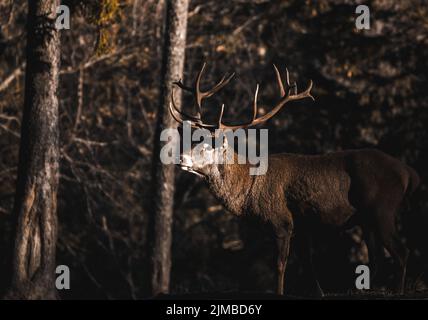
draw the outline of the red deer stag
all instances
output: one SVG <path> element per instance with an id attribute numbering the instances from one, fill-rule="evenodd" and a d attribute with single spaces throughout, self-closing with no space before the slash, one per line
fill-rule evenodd
<path id="1" fill-rule="evenodd" d="M 229 211 L 236 215 L 251 214 L 261 217 L 272 224 L 276 236 L 278 249 L 277 272 L 277 294 L 283 294 L 285 271 L 293 228 L 297 226 L 307 230 L 323 225 L 338 227 L 348 227 L 359 225 L 363 230 L 368 248 L 370 263 L 373 264 L 378 254 L 386 248 L 399 266 L 398 288 L 403 294 L 407 260 L 409 252 L 405 245 L 398 238 L 395 222 L 397 213 L 404 198 L 413 192 L 419 184 L 419 177 L 413 169 L 394 158 L 380 151 L 372 149 L 362 149 L 337 152 L 321 155 L 275 154 L 268 156 L 268 168 L 265 175 L 249 175 L 249 164 L 228 163 L 222 164 L 193 161 L 191 153 L 181 157 L 180 166 L 205 178 L 212 192 L 224 205 Z M 176 107 L 173 96 L 171 97 L 170 112 L 174 119 L 180 123 L 188 120 L 193 128 L 232 130 L 254 126 L 265 122 L 274 116 L 289 102 L 311 97 L 312 80 L 303 92 L 297 93 L 296 84 L 290 85 L 288 71 L 285 87 L 278 69 L 274 66 L 281 97 L 271 111 L 257 118 L 257 103 L 258 85 L 254 99 L 253 119 L 247 123 L 239 125 L 227 125 L 222 122 L 223 104 L 217 124 L 205 124 L 201 118 L 201 104 L 203 99 L 212 96 L 227 84 L 233 76 L 225 77 L 210 90 L 203 92 L 200 88 L 200 83 L 205 64 L 197 75 L 194 87 L 185 86 L 181 81 L 173 83 L 184 90 L 191 92 L 194 96 L 199 113 L 195 116 L 188 115 Z M 206 150 L 206 156 L 226 156 L 227 138 L 225 142 L 221 147 L 216 147 L 216 153 Z M 318 292 L 322 294 L 318 281 L 316 281 Z"/>

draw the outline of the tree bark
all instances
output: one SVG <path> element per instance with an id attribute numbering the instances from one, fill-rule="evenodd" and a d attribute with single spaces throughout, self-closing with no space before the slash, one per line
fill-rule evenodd
<path id="1" fill-rule="evenodd" d="M 172 82 L 182 78 L 184 64 L 186 39 L 187 19 L 188 6 L 189 0 L 166 0 L 166 25 L 164 35 L 164 41 L 162 67 L 160 98 L 159 109 L 157 117 L 157 125 L 155 138 L 154 159 L 153 187 L 154 193 L 153 202 L 153 229 L 152 250 L 151 254 L 152 260 L 151 287 L 152 294 L 156 295 L 160 293 L 168 293 L 170 284 L 171 254 L 173 211 L 175 169 L 174 165 L 163 165 L 160 160 L 159 155 L 161 149 L 164 143 L 160 141 L 160 134 L 162 129 L 175 127 L 178 125 L 169 113 L 168 106 L 170 102 L 171 90 Z M 176 100 L 180 101 L 181 97 L 177 91 Z"/>
<path id="2" fill-rule="evenodd" d="M 58 32 L 55 28 L 56 10 L 60 0 L 29 0 L 28 4 L 26 70 L 24 110 L 22 123 L 17 185 L 13 214 L 16 220 L 14 238 L 11 285 L 6 298 L 13 299 L 53 299 L 57 298 L 55 286 L 55 257 L 57 234 L 57 197 L 59 153 L 58 142 L 59 138 L 58 123 L 58 101 L 57 94 L 60 57 L 60 42 Z"/>

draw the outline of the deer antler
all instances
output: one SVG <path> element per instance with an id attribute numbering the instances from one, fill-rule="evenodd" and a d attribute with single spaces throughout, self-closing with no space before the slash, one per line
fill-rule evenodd
<path id="1" fill-rule="evenodd" d="M 191 116 L 179 110 L 176 105 L 174 99 L 174 91 L 172 91 L 170 110 L 171 114 L 175 120 L 181 123 L 184 121 L 189 121 L 193 127 L 212 129 L 227 129 L 234 130 L 242 128 L 247 128 L 265 122 L 274 116 L 284 107 L 287 102 L 309 98 L 315 100 L 310 92 L 314 83 L 310 80 L 308 87 L 302 93 L 297 93 L 297 85 L 294 81 L 291 85 L 290 83 L 288 68 L 286 70 L 286 86 L 285 88 L 280 73 L 274 64 L 274 68 L 280 92 L 280 101 L 273 107 L 271 111 L 262 116 L 257 118 L 258 109 L 257 105 L 257 101 L 259 89 L 259 85 L 257 83 L 253 103 L 253 113 L 252 120 L 248 123 L 237 125 L 225 125 L 222 121 L 225 105 L 222 104 L 219 118 L 216 125 L 203 123 L 201 118 L 202 112 L 202 108 L 201 104 L 203 99 L 211 96 L 228 84 L 234 75 L 234 72 L 228 77 L 224 76 L 218 83 L 209 90 L 204 92 L 200 91 L 200 81 L 206 64 L 204 63 L 196 78 L 194 88 L 187 87 L 180 80 L 173 83 L 185 91 L 193 93 L 198 108 L 198 112 L 197 116 Z M 292 89 L 294 89 L 294 94 L 291 94 Z M 176 113 L 180 115 L 178 117 Z"/>
<path id="2" fill-rule="evenodd" d="M 201 79 L 207 63 L 204 63 L 201 69 L 198 73 L 193 88 L 187 86 L 182 83 L 181 79 L 178 81 L 172 83 L 183 90 L 184 90 L 193 94 L 198 110 L 198 114 L 194 116 L 189 115 L 183 112 L 178 109 L 175 103 L 174 96 L 174 91 L 172 90 L 171 98 L 170 111 L 175 120 L 181 123 L 186 120 L 191 122 L 193 126 L 197 127 L 210 128 L 215 128 L 215 125 L 204 124 L 201 119 L 202 113 L 202 100 L 210 97 L 222 89 L 226 85 L 228 84 L 235 74 L 234 72 L 226 78 L 224 75 L 219 82 L 210 89 L 206 91 L 201 91 L 200 86 Z M 173 113 L 172 108 L 176 112 L 182 116 L 181 120 Z"/>
<path id="3" fill-rule="evenodd" d="M 313 84 L 311 79 L 307 88 L 307 89 L 300 93 L 297 93 L 297 86 L 295 82 L 290 85 L 289 73 L 287 68 L 286 71 L 286 89 L 284 86 L 280 73 L 274 64 L 274 68 L 280 92 L 281 100 L 273 107 L 271 111 L 261 117 L 257 118 L 257 98 L 259 89 L 259 85 L 257 85 L 254 98 L 253 105 L 253 116 L 251 121 L 245 124 L 237 125 L 227 125 L 222 123 L 221 120 L 223 113 L 224 105 L 222 105 L 222 110 L 220 114 L 220 118 L 218 124 L 218 128 L 225 130 L 225 129 L 229 129 L 234 130 L 242 128 L 246 128 L 257 125 L 261 123 L 265 122 L 274 116 L 284 107 L 287 102 L 301 99 L 308 98 L 314 99 L 310 92 L 312 88 Z M 294 94 L 290 94 L 292 89 L 294 89 Z"/>

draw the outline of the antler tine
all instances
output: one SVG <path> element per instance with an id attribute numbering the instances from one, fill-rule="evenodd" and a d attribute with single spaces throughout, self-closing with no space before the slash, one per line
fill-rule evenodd
<path id="1" fill-rule="evenodd" d="M 202 93 L 202 98 L 206 98 L 210 97 L 214 94 L 216 93 L 229 83 L 232 78 L 234 77 L 235 73 L 232 73 L 229 77 L 223 76 L 222 78 L 214 87 L 207 91 Z"/>
<path id="2" fill-rule="evenodd" d="M 293 87 L 296 91 L 296 84 L 290 85 L 289 74 L 287 69 L 286 72 L 286 81 L 288 86 L 286 91 L 284 88 L 278 69 L 274 66 L 279 86 L 281 91 L 284 90 L 284 94 L 281 99 L 272 110 L 261 117 L 257 118 L 257 99 L 259 88 L 257 84 L 253 105 L 253 117 L 251 122 L 245 124 L 229 126 L 224 124 L 219 121 L 219 127 L 222 129 L 231 129 L 233 130 L 241 128 L 247 128 L 265 122 L 274 116 L 284 107 L 287 102 L 292 101 L 308 98 L 315 100 L 310 92 L 312 88 L 313 84 L 311 79 L 308 86 L 303 92 L 299 93 L 291 94 L 291 90 Z"/>
<path id="3" fill-rule="evenodd" d="M 315 99 L 311 94 L 311 92 L 310 92 L 313 86 L 313 83 L 310 79 L 308 87 L 302 92 L 298 94 L 296 94 L 289 96 L 289 101 L 295 100 L 299 100 L 305 98 L 311 98 L 314 102 L 315 100 Z M 296 86 L 297 88 L 297 85 Z"/>
<path id="4" fill-rule="evenodd" d="M 169 110 L 172 116 L 178 123 L 183 124 L 184 120 L 185 121 L 191 122 L 190 123 L 193 128 L 199 128 L 214 129 L 217 127 L 214 125 L 203 124 L 198 118 L 197 121 L 193 121 L 189 119 L 183 119 L 175 114 L 176 111 L 177 113 L 177 109 L 175 105 L 174 107 L 172 100 L 171 103 L 169 105 Z"/>
<path id="5" fill-rule="evenodd" d="M 177 117 L 173 110 L 172 106 L 172 102 L 170 102 L 169 106 L 169 110 L 171 115 L 178 123 L 182 124 L 183 122 L 183 120 L 181 118 Z"/>
<path id="6" fill-rule="evenodd" d="M 221 111 L 219 117 L 218 124 L 218 128 L 222 128 L 223 127 L 222 120 L 223 115 L 224 111 L 225 104 L 223 103 L 221 107 Z"/>
<path id="7" fill-rule="evenodd" d="M 203 65 L 196 78 L 194 92 L 198 108 L 201 112 L 201 102 L 203 98 L 203 92 L 201 92 L 200 87 L 200 83 L 202 75 L 206 66 L 206 62 L 204 62 Z"/>
<path id="8" fill-rule="evenodd" d="M 254 96 L 253 107 L 253 113 L 252 120 L 248 123 L 241 125 L 231 125 L 233 126 L 226 125 L 222 123 L 222 118 L 224 110 L 224 103 L 223 106 L 222 104 L 221 111 L 218 123 L 218 128 L 223 130 L 227 129 L 234 130 L 244 128 L 246 128 L 253 125 L 254 121 L 256 121 L 257 113 L 258 109 L 257 104 L 259 88 L 259 84 L 257 84 Z"/>
<path id="9" fill-rule="evenodd" d="M 277 80 L 280 91 L 280 96 L 283 97 L 286 95 L 288 90 L 294 89 L 294 93 L 296 96 L 297 92 L 297 86 L 296 82 L 290 83 L 290 75 L 287 67 L 286 70 L 286 81 L 287 89 L 284 88 L 284 85 L 279 71 L 275 64 L 274 63 L 274 67 Z"/>
<path id="10" fill-rule="evenodd" d="M 192 116 L 180 110 L 177 106 L 175 102 L 174 93 L 174 88 L 172 88 L 171 95 L 171 102 L 170 107 L 173 107 L 175 112 L 179 114 L 182 117 L 188 118 L 185 120 L 190 120 L 195 122 L 196 123 L 200 123 L 201 121 L 199 117 Z"/>
<path id="11" fill-rule="evenodd" d="M 210 97 L 214 94 L 216 93 L 229 83 L 232 78 L 234 77 L 235 73 L 232 73 L 229 77 L 223 76 L 220 81 L 209 90 L 205 91 L 201 91 L 200 87 L 200 83 L 202 76 L 203 73 L 205 69 L 206 63 L 204 63 L 200 71 L 197 76 L 195 84 L 194 92 L 196 99 L 197 105 L 201 110 L 201 103 L 204 98 L 206 98 Z"/>
<path id="12" fill-rule="evenodd" d="M 200 118 L 189 115 L 188 114 L 181 111 L 177 106 L 175 102 L 174 94 L 174 90 L 172 88 L 171 97 L 171 101 L 169 105 L 169 110 L 172 116 L 178 123 L 183 124 L 184 120 L 185 121 L 191 122 L 190 123 L 193 128 L 201 128 L 212 129 L 216 128 L 216 126 L 202 123 L 201 119 Z"/>
<path id="13" fill-rule="evenodd" d="M 206 65 L 205 61 L 204 63 L 196 78 L 194 89 L 190 89 L 189 87 L 183 86 L 184 90 L 190 91 L 194 93 L 197 106 L 200 113 L 202 112 L 202 106 L 201 104 L 203 99 L 206 98 L 210 97 L 214 94 L 221 90 L 224 86 L 228 84 L 235 74 L 236 73 L 232 73 L 229 77 L 223 76 L 221 80 L 214 86 L 209 90 L 207 91 L 202 91 L 200 88 L 200 84 L 202 77 L 202 75 L 205 69 Z"/>
<path id="14" fill-rule="evenodd" d="M 286 66 L 285 70 L 286 68 L 286 80 L 287 86 L 291 87 L 290 82 L 290 77 L 288 68 Z"/>
<path id="15" fill-rule="evenodd" d="M 315 100 L 313 96 L 312 96 L 310 92 L 312 88 L 313 84 L 312 80 L 310 80 L 309 84 L 306 90 L 298 94 L 292 95 L 290 95 L 290 91 L 291 89 L 290 87 L 287 93 L 270 112 L 252 121 L 251 126 L 259 124 L 264 122 L 268 120 L 278 113 L 285 105 L 287 102 L 292 101 L 298 100 L 306 98 L 310 98 L 313 100 Z"/>
<path id="16" fill-rule="evenodd" d="M 281 97 L 285 96 L 285 91 L 281 76 L 279 71 L 275 64 L 273 64 L 273 65 L 275 72 L 277 80 L 278 86 L 279 86 L 280 92 Z M 288 81 L 288 69 L 287 71 L 287 83 Z"/>
<path id="17" fill-rule="evenodd" d="M 298 91 L 297 87 L 297 83 L 295 82 L 293 82 L 292 88 L 294 88 L 294 95 L 297 95 Z"/>
<path id="18" fill-rule="evenodd" d="M 172 100 L 169 105 L 169 110 L 171 115 L 178 123 L 183 124 L 183 119 L 182 119 L 176 115 L 172 105 L 173 105 Z"/>
<path id="19" fill-rule="evenodd" d="M 297 83 L 294 81 L 291 85 L 290 82 L 290 77 L 289 72 L 287 66 L 286 68 L 286 81 L 288 88 L 288 90 L 292 90 L 290 89 L 294 88 L 294 95 L 297 95 L 298 90 L 297 87 Z"/>
<path id="20" fill-rule="evenodd" d="M 254 97 L 253 106 L 253 116 L 252 120 L 253 122 L 256 118 L 257 116 L 258 106 L 257 108 L 257 103 L 259 88 L 259 84 L 257 84 Z"/>
<path id="21" fill-rule="evenodd" d="M 173 84 L 176 85 L 183 90 L 190 92 L 194 93 L 193 92 L 193 89 L 183 84 L 181 79 L 177 80 L 179 81 L 174 81 Z"/>
<path id="22" fill-rule="evenodd" d="M 204 63 L 201 69 L 198 73 L 193 88 L 184 85 L 181 79 L 178 81 L 172 83 L 185 91 L 191 92 L 194 96 L 198 110 L 198 114 L 194 116 L 185 113 L 178 108 L 175 102 L 174 94 L 174 90 L 172 88 L 171 97 L 171 102 L 169 106 L 169 109 L 174 119 L 180 123 L 183 123 L 183 121 L 191 121 L 192 126 L 202 128 L 208 128 L 210 129 L 217 128 L 217 123 L 216 125 L 204 124 L 201 119 L 202 115 L 202 108 L 201 103 L 204 98 L 210 97 L 221 89 L 228 84 L 235 74 L 236 73 L 232 73 L 229 77 L 223 76 L 220 81 L 209 90 L 207 91 L 201 91 L 200 86 L 201 79 L 207 63 Z M 221 123 L 221 119 L 223 115 L 224 109 L 224 105 L 222 105 L 221 115 L 218 123 Z"/>

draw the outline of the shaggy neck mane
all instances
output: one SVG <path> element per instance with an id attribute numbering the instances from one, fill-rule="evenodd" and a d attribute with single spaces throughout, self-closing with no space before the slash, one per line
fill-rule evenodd
<path id="1" fill-rule="evenodd" d="M 254 179 L 254 176 L 251 176 L 249 171 L 250 167 L 248 164 L 238 164 L 237 154 L 235 152 L 234 157 L 234 164 L 219 164 L 215 166 L 207 178 L 210 188 L 216 196 L 228 210 L 237 215 L 241 215 L 244 208 L 245 210 L 247 197 L 250 194 Z"/>

